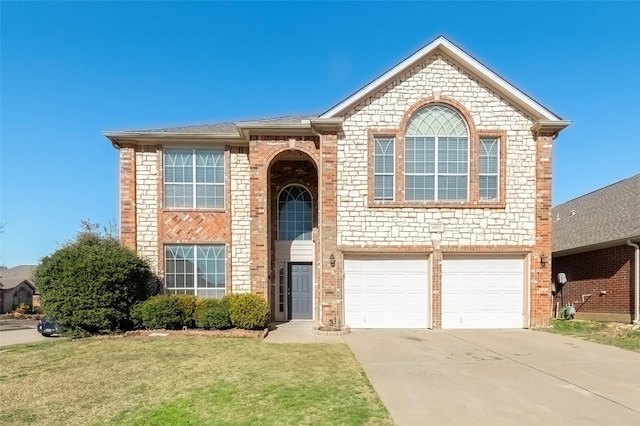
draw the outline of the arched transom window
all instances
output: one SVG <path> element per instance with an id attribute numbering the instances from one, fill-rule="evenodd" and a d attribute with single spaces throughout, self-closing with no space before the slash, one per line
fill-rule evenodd
<path id="1" fill-rule="evenodd" d="M 441 200 L 445 201 L 454 200 L 468 200 L 468 190 L 469 135 L 466 123 L 459 113 L 450 108 L 440 105 L 431 105 L 418 110 L 413 116 L 408 124 L 405 137 L 405 199 L 411 201 Z"/>
<path id="2" fill-rule="evenodd" d="M 311 195 L 307 189 L 300 185 L 292 185 L 285 188 L 280 194 L 278 201 L 278 240 L 312 240 L 312 226 L 313 218 L 312 199 Z"/>

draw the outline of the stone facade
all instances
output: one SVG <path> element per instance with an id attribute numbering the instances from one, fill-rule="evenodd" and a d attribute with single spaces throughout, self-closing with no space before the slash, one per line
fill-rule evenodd
<path id="1" fill-rule="evenodd" d="M 435 55 L 405 74 L 404 78 L 394 82 L 350 111 L 346 117 L 338 143 L 338 243 L 344 247 L 359 246 L 431 246 L 430 225 L 436 223 L 444 225 L 441 241 L 443 249 L 448 246 L 534 246 L 536 241 L 535 223 L 536 175 L 536 143 L 530 131 L 533 121 L 472 77 L 439 55 Z M 506 133 L 506 208 L 443 207 L 417 206 L 403 207 L 397 204 L 389 208 L 372 208 L 367 204 L 371 190 L 366 171 L 368 167 L 368 132 L 388 134 L 390 130 L 402 134 L 402 124 L 408 113 L 416 104 L 423 105 L 426 98 L 436 104 L 434 91 L 439 91 L 439 100 L 454 99 L 473 121 L 467 124 L 472 128 L 470 142 L 477 143 L 476 131 L 502 132 Z"/>
<path id="2" fill-rule="evenodd" d="M 231 284 L 232 292 L 251 292 L 251 277 L 250 273 L 251 253 L 249 244 L 251 237 L 250 202 L 251 198 L 250 183 L 250 164 L 247 149 L 243 148 L 236 148 L 231 150 L 230 163 L 230 188 L 231 246 L 230 260 L 231 266 Z"/>

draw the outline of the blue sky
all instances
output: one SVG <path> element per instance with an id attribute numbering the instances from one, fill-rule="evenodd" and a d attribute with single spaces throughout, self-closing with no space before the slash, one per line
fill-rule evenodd
<path id="1" fill-rule="evenodd" d="M 553 204 L 558 204 L 640 172 L 640 2 L 298 2 L 257 2 L 235 3 L 211 2 L 0 2 L 0 224 L 6 224 L 0 238 L 0 263 L 9 266 L 36 262 L 76 235 L 83 218 L 103 224 L 118 218 L 118 153 L 100 132 L 225 121 L 325 111 L 441 34 L 548 108 L 574 123 L 555 141 Z"/>

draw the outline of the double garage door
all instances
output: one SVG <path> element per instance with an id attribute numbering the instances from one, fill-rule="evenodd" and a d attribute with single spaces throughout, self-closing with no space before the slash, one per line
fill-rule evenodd
<path id="1" fill-rule="evenodd" d="M 353 328 L 428 328 L 430 321 L 430 282 L 427 256 L 411 257 L 363 257 L 346 257 L 344 264 L 344 288 L 345 322 Z M 524 260 L 520 257 L 502 257 L 498 258 L 476 257 L 445 257 L 442 263 L 442 328 L 522 328 L 524 307 Z"/>

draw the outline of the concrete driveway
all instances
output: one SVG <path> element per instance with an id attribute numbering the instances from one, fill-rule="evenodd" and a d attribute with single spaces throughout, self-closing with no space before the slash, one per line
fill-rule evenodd
<path id="1" fill-rule="evenodd" d="M 543 332 L 523 330 L 470 331 L 388 330 L 354 330 L 343 338 L 362 365 L 368 377 L 398 425 L 537 425 L 548 424 L 571 425 L 640 425 L 640 354 L 615 348 Z"/>

